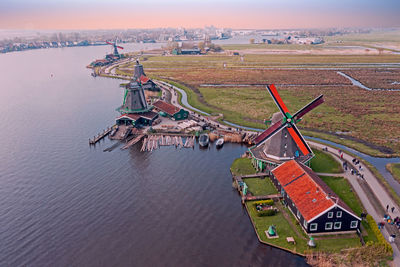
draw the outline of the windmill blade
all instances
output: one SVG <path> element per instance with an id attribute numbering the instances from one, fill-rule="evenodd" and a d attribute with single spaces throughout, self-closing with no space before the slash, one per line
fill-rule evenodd
<path id="1" fill-rule="evenodd" d="M 110 45 L 114 45 L 114 44 L 107 41 L 105 42 Z"/>
<path id="2" fill-rule="evenodd" d="M 286 117 L 286 113 L 289 113 L 289 111 L 288 109 L 282 100 L 277 90 L 273 84 L 269 85 L 268 84 L 267 88 L 273 99 L 275 103 L 278 107 L 284 116 Z"/>
<path id="3" fill-rule="evenodd" d="M 293 118 L 295 121 L 299 119 L 307 113 L 315 108 L 324 102 L 324 100 L 323 95 L 321 95 L 315 99 L 301 109 L 293 115 Z"/>
<path id="4" fill-rule="evenodd" d="M 311 150 L 310 148 L 300 133 L 296 126 L 293 123 L 291 127 L 287 127 L 287 129 L 289 133 L 292 137 L 298 147 L 302 153 L 303 155 L 307 155 L 313 152 Z"/>
<path id="5" fill-rule="evenodd" d="M 115 46 L 120 49 L 124 49 L 124 48 L 120 46 Z"/>
<path id="6" fill-rule="evenodd" d="M 255 144 L 257 145 L 261 143 L 266 139 L 274 134 L 286 126 L 286 123 L 282 123 L 281 121 L 278 121 L 259 135 L 254 139 Z"/>

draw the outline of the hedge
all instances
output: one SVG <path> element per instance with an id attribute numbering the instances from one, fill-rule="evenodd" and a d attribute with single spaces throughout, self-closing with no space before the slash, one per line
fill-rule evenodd
<path id="1" fill-rule="evenodd" d="M 384 237 L 377 225 L 377 224 L 374 220 L 371 215 L 367 214 L 366 219 L 372 230 L 375 234 L 378 240 L 377 245 L 379 245 L 383 246 L 385 252 L 386 252 L 391 255 L 393 254 L 393 249 L 389 243 Z M 372 245 L 374 244 L 373 241 L 369 241 L 367 245 Z"/>
<path id="2" fill-rule="evenodd" d="M 258 211 L 258 216 L 272 216 L 276 214 L 277 212 L 277 210 L 275 209 L 270 209 L 266 210 Z"/>
<path id="3" fill-rule="evenodd" d="M 274 200 L 273 199 L 270 199 L 266 200 L 258 201 L 254 202 L 254 206 L 261 205 L 266 204 L 264 205 L 272 206 L 274 204 Z"/>

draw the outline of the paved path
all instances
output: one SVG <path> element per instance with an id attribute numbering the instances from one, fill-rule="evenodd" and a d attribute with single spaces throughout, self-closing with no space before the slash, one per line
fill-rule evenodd
<path id="1" fill-rule="evenodd" d="M 364 179 L 378 200 L 381 207 L 384 207 L 383 210 L 386 210 L 386 205 L 389 205 L 391 207 L 395 207 L 394 213 L 389 211 L 388 214 L 392 217 L 400 216 L 399 208 L 395 202 L 391 198 L 384 188 L 373 174 L 365 165 L 361 163 L 356 166 L 352 164 L 353 157 L 347 153 L 343 153 L 343 159 L 349 162 L 349 168 L 358 169 L 357 167 L 361 165 L 363 169 L 360 173 L 364 175 Z M 355 175 L 352 175 L 349 169 L 344 173 L 344 177 L 347 178 L 350 183 L 353 187 L 359 197 L 365 208 L 368 214 L 372 216 L 376 222 L 382 221 L 383 215 L 380 210 L 377 210 L 374 205 L 379 203 L 371 203 L 371 199 L 361 186 L 359 181 L 356 181 L 360 178 Z M 334 155 L 334 157 L 338 162 L 342 163 L 339 152 L 337 149 L 308 140 L 310 146 L 320 149 L 327 147 L 329 152 Z M 400 253 L 398 244 L 392 243 L 393 251 L 393 262 L 394 266 L 400 266 Z M 389 239 L 389 235 L 387 227 L 381 231 L 387 240 Z M 397 237 L 396 243 L 400 243 L 399 242 L 400 237 Z M 397 235 L 399 234 L 397 231 Z"/>

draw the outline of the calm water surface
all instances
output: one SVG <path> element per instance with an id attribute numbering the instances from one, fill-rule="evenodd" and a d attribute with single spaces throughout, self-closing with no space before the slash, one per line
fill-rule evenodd
<path id="1" fill-rule="evenodd" d="M 111 49 L 103 46 L 35 50 L 0 55 L 0 120 L 2 128 L 0 134 L 0 266 L 305 266 L 304 260 L 288 253 L 259 244 L 250 222 L 241 204 L 236 191 L 232 189 L 229 167 L 233 159 L 239 156 L 247 148 L 236 145 L 226 144 L 222 150 L 177 149 L 170 147 L 147 153 L 141 153 L 138 146 L 127 150 L 116 149 L 111 152 L 102 152 L 113 143 L 107 139 L 91 149 L 88 145 L 88 139 L 107 126 L 112 125 L 117 114 L 114 110 L 121 103 L 123 94 L 117 79 L 93 78 L 85 67 L 91 60 L 101 57 Z M 145 45 L 125 45 L 128 51 L 144 49 Z"/>

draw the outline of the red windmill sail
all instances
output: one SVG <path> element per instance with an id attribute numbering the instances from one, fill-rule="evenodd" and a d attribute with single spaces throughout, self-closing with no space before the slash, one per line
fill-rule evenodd
<path id="1" fill-rule="evenodd" d="M 285 128 L 286 128 L 293 140 L 296 144 L 300 151 L 304 156 L 312 153 L 311 149 L 306 142 L 297 128 L 295 124 L 298 121 L 306 114 L 324 102 L 323 95 L 321 95 L 315 99 L 298 111 L 292 116 L 289 111 L 285 104 L 281 98 L 277 90 L 273 84 L 266 87 L 275 103 L 281 112 L 283 116 L 283 120 L 277 122 L 270 127 L 255 138 L 255 142 L 257 146 L 277 133 Z"/>

